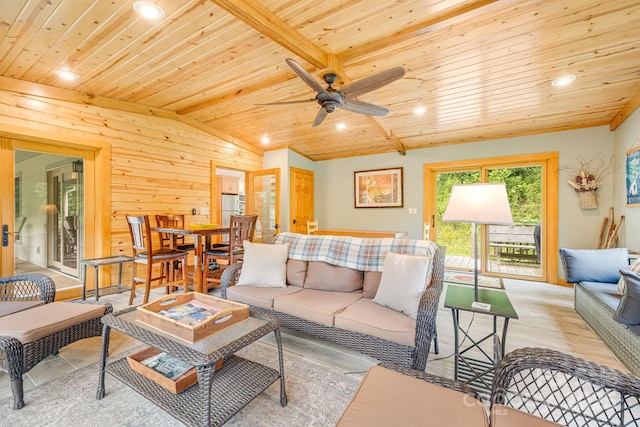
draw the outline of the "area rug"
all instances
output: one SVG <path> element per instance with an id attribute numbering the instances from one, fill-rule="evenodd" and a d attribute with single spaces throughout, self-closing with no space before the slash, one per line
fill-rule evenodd
<path id="1" fill-rule="evenodd" d="M 474 274 L 470 273 L 451 271 L 445 271 L 444 276 L 444 282 L 458 284 L 474 286 Z M 501 278 L 490 277 L 479 275 L 478 278 L 478 285 L 482 287 L 498 289 L 504 289 L 504 285 Z"/>
<path id="2" fill-rule="evenodd" d="M 0 400 L 0 425 L 11 426 L 51 426 L 80 427 L 97 426 L 164 427 L 184 425 L 109 374 L 105 378 L 106 396 L 100 400 L 95 399 L 98 380 L 98 364 L 93 364 L 64 377 L 49 382 L 25 392 L 26 407 L 16 411 L 12 410 L 12 398 Z M 274 383 L 232 418 L 225 426 L 327 426 L 335 424 L 355 393 L 361 376 L 343 372 L 335 368 L 308 359 L 284 350 L 285 380 L 288 402 L 286 407 L 281 407 L 279 401 L 279 380 Z M 277 369 L 277 351 L 273 345 L 257 342 L 237 353 L 242 357 L 256 361 Z"/>

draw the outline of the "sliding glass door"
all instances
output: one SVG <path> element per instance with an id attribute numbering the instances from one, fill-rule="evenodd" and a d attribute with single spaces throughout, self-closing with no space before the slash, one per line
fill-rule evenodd
<path id="1" fill-rule="evenodd" d="M 552 215 L 557 209 L 556 191 L 549 191 L 552 182 L 558 183 L 549 166 L 557 162 L 557 155 L 547 153 L 539 156 L 531 155 L 506 158 L 483 159 L 460 162 L 425 165 L 425 222 L 430 228 L 430 238 L 446 248 L 446 269 L 472 271 L 474 267 L 471 224 L 462 223 L 444 223 L 440 220 L 446 208 L 453 185 L 483 182 L 505 182 L 514 221 L 512 226 L 482 225 L 479 237 L 481 244 L 478 263 L 485 275 L 547 281 L 551 274 L 557 275 L 557 262 L 555 257 L 545 257 L 546 253 L 555 254 L 557 229 Z"/>

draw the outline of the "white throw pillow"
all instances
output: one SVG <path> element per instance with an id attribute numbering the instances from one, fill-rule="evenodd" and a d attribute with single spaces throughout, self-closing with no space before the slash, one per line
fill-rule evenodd
<path id="1" fill-rule="evenodd" d="M 624 275 L 622 275 L 619 280 L 618 283 L 618 292 L 620 296 L 624 296 L 624 292 L 626 285 L 626 279 Z M 640 274 L 640 258 L 639 258 L 634 261 L 631 264 L 628 269 L 632 271 Z"/>
<path id="2" fill-rule="evenodd" d="M 373 301 L 378 304 L 406 314 L 410 317 L 416 318 L 421 296 L 430 280 L 432 269 L 432 256 L 407 255 L 388 252 L 385 257 L 380 283 Z"/>
<path id="3" fill-rule="evenodd" d="M 236 285 L 248 285 L 268 287 L 286 287 L 286 265 L 288 257 L 288 251 L 289 247 L 288 243 L 284 244 L 267 244 L 255 243 L 245 240 L 243 243 L 244 250 L 243 263 L 239 279 Z"/>

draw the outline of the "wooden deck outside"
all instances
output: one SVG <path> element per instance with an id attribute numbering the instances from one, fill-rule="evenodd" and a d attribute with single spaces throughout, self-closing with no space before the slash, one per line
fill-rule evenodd
<path id="1" fill-rule="evenodd" d="M 541 278 L 541 268 L 539 264 L 528 263 L 502 262 L 498 263 L 496 260 L 491 260 L 489 270 L 498 274 L 515 275 L 532 278 Z M 474 265 L 473 258 L 462 256 L 451 256 L 447 255 L 445 258 L 445 268 L 455 270 L 470 271 L 474 271 Z M 478 264 L 480 268 L 480 262 Z"/>

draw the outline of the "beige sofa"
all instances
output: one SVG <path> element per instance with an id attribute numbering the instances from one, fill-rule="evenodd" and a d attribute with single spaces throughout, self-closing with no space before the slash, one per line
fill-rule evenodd
<path id="1" fill-rule="evenodd" d="M 221 293 L 223 298 L 249 304 L 253 310 L 274 314 L 281 319 L 283 326 L 338 343 L 383 361 L 424 370 L 431 343 L 436 337 L 436 313 L 443 286 L 444 250 L 431 241 L 390 238 L 368 239 L 340 236 L 311 236 L 292 233 L 281 233 L 275 237 L 275 245 L 288 245 L 286 264 L 286 285 L 282 287 L 247 285 L 236 286 L 244 268 L 252 268 L 247 253 L 243 264 L 236 264 L 226 268 L 221 279 Z M 399 288 L 412 279 L 404 276 L 412 274 L 411 268 L 394 267 L 394 273 L 384 273 L 385 262 L 389 262 L 388 252 L 412 265 L 414 259 L 427 258 L 431 260 L 431 270 L 424 277 L 420 293 L 416 295 L 417 312 L 403 311 L 381 305 L 379 287 L 382 280 L 388 292 L 390 284 Z"/>

